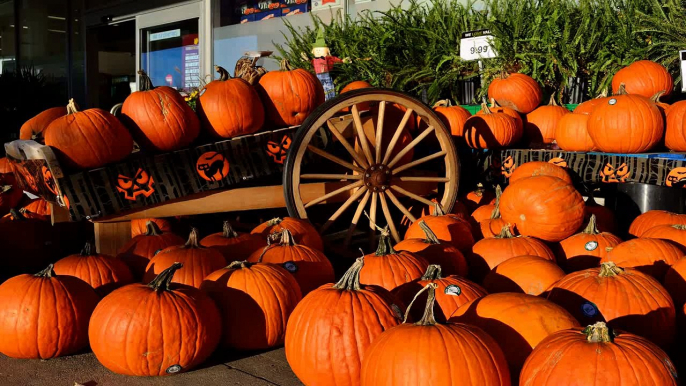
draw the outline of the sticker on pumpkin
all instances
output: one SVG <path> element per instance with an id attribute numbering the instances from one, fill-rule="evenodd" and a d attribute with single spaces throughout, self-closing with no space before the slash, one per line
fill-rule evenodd
<path id="1" fill-rule="evenodd" d="M 178 365 L 173 365 L 167 368 L 165 372 L 168 374 L 174 374 L 179 372 L 183 369 L 182 368 L 181 366 L 177 364 Z"/>
<path id="2" fill-rule="evenodd" d="M 622 163 L 619 167 L 615 168 L 609 163 L 607 163 L 600 172 L 601 181 L 604 183 L 613 183 L 626 182 L 631 175 L 631 171 L 626 163 Z"/>
<path id="3" fill-rule="evenodd" d="M 452 284 L 445 287 L 444 293 L 447 295 L 459 296 L 461 293 L 461 289 L 459 286 Z"/>
<path id="4" fill-rule="evenodd" d="M 671 187 L 686 187 L 686 167 L 678 167 L 671 170 L 667 176 L 665 180 L 666 186 Z"/>
<path id="5" fill-rule="evenodd" d="M 516 165 L 512 156 L 508 156 L 502 163 L 501 168 L 501 174 L 507 178 L 511 176 L 514 171 L 516 167 Z"/>
<path id="6" fill-rule="evenodd" d="M 598 310 L 594 303 L 589 302 L 585 302 L 581 307 L 582 312 L 585 316 L 590 317 L 594 317 L 598 312 Z"/>
<path id="7" fill-rule="evenodd" d="M 586 251 L 592 251 L 598 248 L 598 243 L 595 241 L 590 241 L 586 243 L 584 247 Z"/>
<path id="8" fill-rule="evenodd" d="M 127 176 L 121 175 L 118 176 L 118 184 L 116 188 L 119 192 L 124 194 L 125 199 L 133 201 L 137 200 L 137 197 L 142 195 L 147 198 L 152 195 L 155 191 L 153 187 L 154 181 L 152 176 L 142 169 L 140 167 L 133 178 Z"/>
<path id="9" fill-rule="evenodd" d="M 272 157 L 273 161 L 278 164 L 283 164 L 286 158 L 287 152 L 291 145 L 292 140 L 288 135 L 284 135 L 279 144 L 273 141 L 269 141 L 267 144 L 267 154 Z"/>
<path id="10" fill-rule="evenodd" d="M 196 163 L 196 168 L 199 176 L 207 181 L 216 182 L 221 180 L 226 177 L 229 171 L 229 161 L 220 153 L 212 151 L 201 154 Z"/>
<path id="11" fill-rule="evenodd" d="M 283 263 L 283 267 L 288 271 L 291 273 L 294 273 L 298 271 L 298 267 L 294 262 L 290 261 Z"/>
<path id="12" fill-rule="evenodd" d="M 47 189 L 52 193 L 56 195 L 58 195 L 57 190 L 55 179 L 53 177 L 52 173 L 46 166 L 42 166 L 41 172 L 43 177 L 44 183 Z"/>
<path id="13" fill-rule="evenodd" d="M 395 304 L 391 304 L 391 307 L 395 315 L 399 320 L 403 320 L 403 314 L 400 308 Z"/>
<path id="14" fill-rule="evenodd" d="M 563 158 L 557 157 L 550 159 L 548 162 L 555 165 L 563 168 L 567 168 L 568 166 L 567 162 Z"/>

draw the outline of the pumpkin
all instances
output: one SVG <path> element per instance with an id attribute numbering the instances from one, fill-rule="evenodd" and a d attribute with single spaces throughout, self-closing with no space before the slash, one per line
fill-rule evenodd
<path id="1" fill-rule="evenodd" d="M 500 198 L 502 194 L 502 191 L 499 185 L 496 188 L 496 201 L 494 205 L 489 217 L 479 222 L 479 231 L 482 238 L 490 238 L 495 237 L 500 234 L 501 230 L 507 225 L 501 216 L 499 207 L 500 205 Z"/>
<path id="2" fill-rule="evenodd" d="M 233 229 L 228 221 L 223 222 L 223 231 L 209 235 L 201 240 L 201 245 L 207 247 L 214 248 L 221 252 L 225 259 L 230 262 L 235 261 L 242 261 L 246 259 L 253 253 L 259 250 L 260 251 L 267 246 L 266 238 L 256 234 L 245 233 L 239 234 Z"/>
<path id="3" fill-rule="evenodd" d="M 514 170 L 509 178 L 509 183 L 511 184 L 528 177 L 549 176 L 558 178 L 569 184 L 573 184 L 571 178 L 565 169 L 549 162 L 539 161 L 530 161 L 520 165 Z"/>
<path id="4" fill-rule="evenodd" d="M 500 200 L 500 213 L 505 223 L 516 224 L 517 231 L 523 235 L 536 237 L 546 241 L 560 241 L 574 234 L 582 225 L 584 217 L 584 202 L 582 197 L 572 186 L 560 178 L 549 176 L 526 177 L 510 185 L 503 193 Z"/>
<path id="5" fill-rule="evenodd" d="M 373 253 L 365 255 L 365 264 L 360 274 L 360 279 L 363 284 L 368 285 L 376 285 L 390 291 L 403 284 L 419 278 L 422 276 L 429 264 L 420 254 L 404 250 L 396 251 L 391 244 L 391 238 L 387 227 L 382 229 L 377 250 Z"/>
<path id="6" fill-rule="evenodd" d="M 616 233 L 617 228 L 614 214 L 612 210 L 606 206 L 600 205 L 597 203 L 591 192 L 587 192 L 588 197 L 585 202 L 584 229 L 589 223 L 592 215 L 596 216 L 596 226 L 600 232 Z"/>
<path id="7" fill-rule="evenodd" d="M 664 132 L 664 120 L 657 106 L 645 96 L 620 94 L 612 97 L 604 103 L 598 105 L 591 114 L 588 121 L 588 131 L 596 148 L 603 152 L 616 153 L 641 153 L 649 150 L 659 143 Z"/>
<path id="8" fill-rule="evenodd" d="M 129 155 L 133 149 L 133 140 L 128 131 L 118 119 L 108 112 L 97 108 L 79 112 L 73 99 L 71 99 L 67 107 L 67 115 L 54 120 L 44 131 L 45 144 L 53 148 L 64 165 L 71 167 L 83 169 L 96 168 L 103 166 L 109 163 L 120 161 Z"/>
<path id="9" fill-rule="evenodd" d="M 424 238 L 424 230 L 420 227 L 419 222 L 421 220 L 425 222 L 427 226 L 433 230 L 437 238 L 454 246 L 462 252 L 467 252 L 474 245 L 474 240 L 471 228 L 468 222 L 458 215 L 445 213 L 439 203 L 436 203 L 432 214 L 423 216 L 409 227 L 406 232 L 404 238 L 405 240 L 410 239 Z"/>
<path id="10" fill-rule="evenodd" d="M 0 176 L 0 214 L 8 213 L 11 209 L 15 208 L 21 201 L 24 195 L 22 189 L 16 184 L 16 180 L 12 174 L 4 174 Z"/>
<path id="11" fill-rule="evenodd" d="M 556 130 L 561 119 L 566 115 L 570 114 L 570 111 L 564 107 L 558 105 L 555 100 L 555 94 L 552 94 L 548 105 L 539 107 L 526 115 L 526 122 L 524 130 L 529 143 L 551 143 L 555 141 Z"/>
<path id="12" fill-rule="evenodd" d="M 365 81 L 353 81 L 341 89 L 340 94 L 355 90 L 367 88 L 372 88 L 373 86 L 369 83 Z M 371 103 L 358 103 L 357 107 L 359 111 L 366 111 L 371 109 Z M 350 112 L 350 106 L 342 109 L 343 112 Z"/>
<path id="13" fill-rule="evenodd" d="M 518 112 L 508 107 L 504 107 L 499 105 L 495 100 L 495 99 L 490 98 L 491 103 L 489 107 L 490 112 L 495 113 L 503 113 L 511 117 L 515 120 L 515 124 L 517 128 L 517 136 L 515 142 L 519 141 L 524 131 L 524 125 L 522 117 Z M 480 109 L 475 115 L 484 115 L 485 113 L 483 109 Z"/>
<path id="14" fill-rule="evenodd" d="M 199 288 L 204 278 L 211 273 L 226 266 L 226 261 L 220 252 L 214 249 L 200 246 L 198 240 L 198 229 L 192 228 L 187 242 L 183 245 L 172 246 L 165 249 L 156 254 L 151 258 L 146 267 L 144 277 L 144 282 L 149 282 L 175 263 L 180 262 L 184 266 L 178 272 L 174 274 L 173 282 Z"/>
<path id="15" fill-rule="evenodd" d="M 304 383 L 310 385 L 359 385 L 361 361 L 370 344 L 384 331 L 402 322 L 402 313 L 395 297 L 381 287 L 360 284 L 360 273 L 365 263 L 364 258 L 358 258 L 352 266 L 337 283 L 324 285 L 305 296 L 292 312 L 287 326 L 285 344 L 285 352 L 288 363 L 295 374 Z"/>
<path id="16" fill-rule="evenodd" d="M 304 69 L 294 69 L 286 59 L 281 62 L 280 71 L 270 71 L 259 80 L 258 90 L 264 106 L 267 120 L 270 124 L 276 127 L 282 127 L 299 125 L 320 105 L 325 102 L 325 95 L 321 84 L 317 77 Z"/>
<path id="17" fill-rule="evenodd" d="M 479 223 L 490 218 L 492 214 L 495 209 L 495 204 L 489 204 L 483 205 L 478 207 L 472 212 L 470 216 L 474 223 Z"/>
<path id="18" fill-rule="evenodd" d="M 265 121 L 265 109 L 258 93 L 254 87 L 246 81 L 240 78 L 232 78 L 224 68 L 215 65 L 215 69 L 220 75 L 220 79 L 212 81 L 204 87 L 204 91 L 198 100 L 198 113 L 204 129 L 214 136 L 220 138 L 231 138 L 254 133 L 261 129 Z"/>
<path id="19" fill-rule="evenodd" d="M 257 234 L 261 236 L 265 239 L 271 234 L 286 229 L 291 233 L 297 243 L 303 245 L 322 251 L 324 250 L 323 246 L 323 242 L 318 232 L 307 220 L 303 220 L 290 217 L 286 217 L 284 218 L 275 218 L 257 226 L 250 232 L 253 234 Z"/>
<path id="20" fill-rule="evenodd" d="M 8 157 L 4 157 L 0 158 L 0 176 L 5 176 L 9 175 L 13 176 L 13 170 L 11 162 L 6 158 Z"/>
<path id="21" fill-rule="evenodd" d="M 360 385 L 365 386 L 390 385 L 433 385 L 438 386 L 461 385 L 510 385 L 510 376 L 504 354 L 492 337 L 475 325 L 450 323 L 442 324 L 437 322 L 434 316 L 435 290 L 438 284 L 430 283 L 421 292 L 428 292 L 423 316 L 417 323 L 406 323 L 392 328 L 383 333 L 374 341 L 365 354 L 362 366 Z"/>
<path id="22" fill-rule="evenodd" d="M 524 74 L 514 73 L 516 74 L 504 75 L 494 78 L 488 88 L 488 99 L 494 99 L 501 106 L 508 107 L 520 113 L 527 114 L 531 112 L 540 105 L 543 97 L 541 89 L 537 82 L 529 76 Z"/>
<path id="23" fill-rule="evenodd" d="M 665 146 L 671 150 L 681 152 L 686 151 L 686 101 L 680 101 L 675 103 L 670 107 L 666 116 Z"/>
<path id="24" fill-rule="evenodd" d="M 620 70 L 615 74 L 612 80 L 612 88 L 613 94 L 619 93 L 621 89 L 621 84 L 625 85 L 626 91 L 630 94 L 636 94 L 644 97 L 649 98 L 659 92 L 664 92 L 665 97 L 669 96 L 673 89 L 673 81 L 672 77 L 665 67 L 660 64 L 647 60 L 639 60 Z"/>
<path id="25" fill-rule="evenodd" d="M 621 329 L 647 338 L 662 347 L 666 347 L 672 342 L 675 332 L 675 309 L 672 300 L 667 292 L 655 279 L 633 268 L 621 268 L 612 262 L 603 262 L 600 267 L 571 273 L 554 285 L 547 299 L 558 304 L 570 312 L 585 326 L 600 321 L 604 321 L 614 328 Z"/>
<path id="26" fill-rule="evenodd" d="M 0 336 L 0 352 L 10 357 L 28 359 L 48 359 L 74 353 L 88 346 L 88 324 L 99 298 L 92 288 L 84 282 L 72 276 L 56 276 L 51 263 L 46 269 L 34 275 L 24 274 L 9 279 L 0 285 Z"/>
<path id="27" fill-rule="evenodd" d="M 71 255 L 61 259 L 54 264 L 54 272 L 58 275 L 72 276 L 81 279 L 93 288 L 99 296 L 104 296 L 116 289 L 122 286 L 133 282 L 133 277 L 130 270 L 125 263 L 111 256 L 97 253 L 91 243 L 87 242 L 82 250 L 80 254 Z"/>
<path id="28" fill-rule="evenodd" d="M 303 296 L 322 285 L 334 281 L 334 275 L 333 267 L 327 257 L 319 250 L 303 245 L 297 243 L 289 229 L 284 228 L 283 230 L 270 236 L 272 240 L 266 248 L 256 251 L 249 256 L 248 262 L 258 263 L 262 262 L 276 264 L 282 264 L 284 268 L 293 274 L 300 287 Z"/>
<path id="29" fill-rule="evenodd" d="M 147 229 L 145 233 L 135 236 L 120 249 L 117 258 L 124 262 L 130 269 L 136 281 L 140 281 L 144 274 L 149 261 L 158 253 L 170 247 L 180 245 L 184 243 L 183 239 L 175 234 L 161 231 L 156 222 L 152 221 L 147 221 L 146 226 Z"/>
<path id="30" fill-rule="evenodd" d="M 659 225 L 651 228 L 642 234 L 642 238 L 652 238 L 657 239 L 668 240 L 681 247 L 682 247 L 682 250 L 686 251 L 686 225 L 682 224 L 666 225 Z"/>
<path id="31" fill-rule="evenodd" d="M 665 288 L 671 296 L 675 304 L 676 309 L 681 309 L 686 303 L 686 258 L 681 258 L 669 267 L 665 275 L 663 282 Z"/>
<path id="32" fill-rule="evenodd" d="M 492 112 L 484 102 L 482 105 L 482 114 L 475 115 L 466 120 L 464 127 L 463 136 L 468 146 L 477 149 L 495 149 L 509 146 L 516 142 L 521 136 L 521 132 L 515 120 L 505 113 Z"/>
<path id="33" fill-rule="evenodd" d="M 131 220 L 131 236 L 132 238 L 137 236 L 148 232 L 148 228 L 147 223 L 153 221 L 161 232 L 170 233 L 172 232 L 172 225 L 170 221 L 165 219 L 145 218 L 143 219 L 135 219 Z"/>
<path id="34" fill-rule="evenodd" d="M 143 150 L 158 152 L 167 152 L 177 150 L 188 146 L 196 139 L 200 132 L 200 124 L 197 116 L 178 91 L 168 86 L 154 87 L 151 80 L 143 70 L 138 70 L 140 82 L 139 91 L 131 93 L 125 100 L 121 108 L 122 118 Z"/>
<path id="35" fill-rule="evenodd" d="M 404 284 L 391 291 L 404 304 L 410 304 L 419 291 L 430 283 L 436 284 L 436 303 L 434 309 L 435 319 L 443 324 L 450 318 L 459 307 L 473 300 L 487 295 L 487 291 L 482 287 L 475 283 L 463 277 L 456 275 L 442 276 L 442 271 L 441 266 L 431 264 L 427 269 L 423 276 L 420 278 Z M 408 311 L 412 320 L 420 320 L 423 314 L 423 310 L 418 308 L 414 308 Z M 420 303 L 425 302 L 426 296 L 423 295 L 417 298 Z"/>
<path id="36" fill-rule="evenodd" d="M 212 273 L 205 278 L 200 288 L 214 300 L 221 312 L 223 325 L 222 344 L 226 347 L 241 350 L 262 350 L 283 344 L 288 319 L 291 313 L 302 297 L 298 283 L 288 271 L 277 265 L 234 261 L 228 266 Z"/>
<path id="37" fill-rule="evenodd" d="M 460 106 L 453 106 L 449 100 L 442 100 L 434 103 L 433 109 L 442 122 L 444 123 L 451 133 L 453 137 L 462 137 L 465 123 L 471 115 L 466 109 Z"/>
<path id="38" fill-rule="evenodd" d="M 590 115 L 597 106 L 601 104 L 605 103 L 612 98 L 607 96 L 607 91 L 606 89 L 593 99 L 583 102 L 576 107 L 573 111 L 573 113 L 578 114 Z"/>
<path id="39" fill-rule="evenodd" d="M 482 183 L 478 183 L 476 189 L 466 194 L 462 200 L 469 209 L 473 211 L 477 208 L 483 206 L 493 203 L 496 197 L 495 193 L 485 189 Z"/>
<path id="40" fill-rule="evenodd" d="M 51 122 L 67 114 L 67 109 L 63 107 L 54 107 L 43 111 L 27 121 L 20 127 L 19 139 L 24 140 L 35 140 L 41 144 L 43 141 L 42 134 L 43 132 Z"/>
<path id="41" fill-rule="evenodd" d="M 503 262 L 498 265 L 490 272 L 486 276 L 483 283 L 484 287 L 489 293 L 512 292 L 523 293 L 536 296 L 544 294 L 552 285 L 565 276 L 565 272 L 554 262 L 537 256 L 525 256 L 514 257 Z"/>
<path id="42" fill-rule="evenodd" d="M 24 218 L 31 219 L 35 219 L 43 221 L 51 221 L 51 208 L 49 203 L 45 199 L 39 198 L 31 201 L 20 209 L 19 212 Z"/>
<path id="43" fill-rule="evenodd" d="M 683 250 L 673 243 L 669 241 L 659 239 L 639 238 L 626 241 L 609 250 L 600 262 L 613 262 L 618 265 L 625 268 L 634 268 L 643 273 L 652 276 L 658 280 L 662 280 L 669 266 L 681 258 L 684 254 Z"/>
<path id="44" fill-rule="evenodd" d="M 596 219 L 595 215 L 591 215 L 589 224 L 580 232 L 560 242 L 556 251 L 557 263 L 567 272 L 573 272 L 595 267 L 599 265 L 602 259 L 605 259 L 611 249 L 622 243 L 621 239 L 613 234 L 599 231 L 596 223 Z"/>
<path id="45" fill-rule="evenodd" d="M 578 152 L 587 152 L 594 149 L 594 145 L 587 128 L 589 118 L 588 114 L 575 113 L 563 115 L 558 122 L 555 132 L 555 140 L 560 149 L 567 151 Z"/>
<path id="46" fill-rule="evenodd" d="M 512 233 L 508 224 L 502 228 L 500 235 L 493 238 L 485 238 L 477 242 L 472 249 L 472 253 L 467 255 L 469 264 L 470 276 L 478 282 L 481 282 L 488 272 L 503 262 L 514 257 L 525 255 L 538 256 L 547 260 L 554 261 L 555 259 L 553 252 L 542 242 L 532 237 L 522 236 L 515 237 Z"/>
<path id="47" fill-rule="evenodd" d="M 455 275 L 466 276 L 468 271 L 467 263 L 465 258 L 461 252 L 455 247 L 448 243 L 440 241 L 429 227 L 424 220 L 419 220 L 419 226 L 425 232 L 425 237 L 421 239 L 406 239 L 395 245 L 394 249 L 397 251 L 405 251 L 414 253 L 422 257 L 431 264 L 437 264 L 441 266 L 448 275 L 457 274 Z"/>
<path id="48" fill-rule="evenodd" d="M 601 321 L 583 328 L 578 327 L 553 333 L 538 344 L 525 363 L 520 375 L 520 384 L 534 386 L 553 386 L 574 384 L 585 385 L 600 384 L 609 386 L 678 385 L 675 368 L 665 352 L 649 341 L 639 336 L 622 331 L 614 330 Z"/>
<path id="49" fill-rule="evenodd" d="M 660 225 L 686 225 L 686 215 L 680 214 L 676 214 L 671 212 L 660 210 L 652 210 L 644 213 L 635 218 L 631 224 L 628 233 L 636 237 L 642 237 L 645 232 L 654 227 Z"/>
<path id="50" fill-rule="evenodd" d="M 151 376 L 174 374 L 192 369 L 209 357 L 219 343 L 221 332 L 221 317 L 216 305 L 203 291 L 184 285 L 171 284 L 176 271 L 182 268 L 183 264 L 176 262 L 163 271 L 149 284 L 132 284 L 116 290 L 102 300 L 93 313 L 88 331 L 88 335 L 93 352 L 100 363 L 113 372 L 124 375 Z"/>
<path id="51" fill-rule="evenodd" d="M 503 351 L 507 360 L 511 375 L 516 379 L 527 357 L 538 344 L 549 335 L 555 332 L 579 326 L 573 316 L 561 307 L 543 298 L 530 295 L 515 293 L 499 293 L 486 296 L 472 301 L 457 309 L 450 322 L 464 323 L 478 326 L 485 330 L 496 341 Z"/>

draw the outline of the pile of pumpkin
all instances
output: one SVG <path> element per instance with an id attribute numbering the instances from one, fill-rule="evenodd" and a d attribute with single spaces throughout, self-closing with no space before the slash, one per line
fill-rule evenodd
<path id="1" fill-rule="evenodd" d="M 123 104 L 120 117 L 116 117 L 109 112 L 96 108 L 80 111 L 72 99 L 66 107 L 55 107 L 42 112 L 25 123 L 20 130 L 20 139 L 33 139 L 52 147 L 63 165 L 75 169 L 91 169 L 122 160 L 132 152 L 134 139 L 143 151 L 154 153 L 174 151 L 188 146 L 194 142 L 202 132 L 216 139 L 225 139 L 251 134 L 266 128 L 276 128 L 300 125 L 313 110 L 324 102 L 324 93 L 320 82 L 314 75 L 302 69 L 293 69 L 285 59 L 281 64 L 281 70 L 265 73 L 254 86 L 241 78 L 232 78 L 227 71 L 219 66 L 215 67 L 221 77 L 204 86 L 197 103 L 197 113 L 192 110 L 178 91 L 168 86 L 154 87 L 150 79 L 143 71 L 139 72 L 141 88 L 129 95 Z"/>
<path id="2" fill-rule="evenodd" d="M 17 183 L 10 162 L 5 158 L 0 158 L 0 222 L 23 220 L 30 220 L 49 221 L 51 216 L 51 209 L 48 203 L 43 198 L 31 199 L 25 195 Z"/>

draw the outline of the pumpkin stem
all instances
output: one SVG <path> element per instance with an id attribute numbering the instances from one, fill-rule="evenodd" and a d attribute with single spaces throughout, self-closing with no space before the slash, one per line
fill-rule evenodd
<path id="1" fill-rule="evenodd" d="M 589 223 L 586 227 L 581 233 L 593 235 L 596 235 L 600 233 L 597 227 L 597 220 L 595 214 L 592 214 L 589 219 Z"/>
<path id="2" fill-rule="evenodd" d="M 175 262 L 168 268 L 163 271 L 152 280 L 148 285 L 151 288 L 156 291 L 169 291 L 171 282 L 176 271 L 184 266 L 179 262 Z"/>
<path id="3" fill-rule="evenodd" d="M 153 221 L 147 221 L 146 224 L 146 231 L 145 235 L 148 236 L 158 236 L 164 233 L 160 230 L 158 224 Z"/>
<path id="4" fill-rule="evenodd" d="M 26 211 L 22 212 L 23 208 L 18 211 L 14 208 L 11 208 L 9 212 L 10 216 L 15 220 L 22 220 L 26 217 L 22 215 Z"/>
<path id="5" fill-rule="evenodd" d="M 54 269 L 53 271 L 54 264 L 49 264 L 48 267 L 41 271 L 33 275 L 36 277 L 47 278 L 51 278 L 56 275 L 55 274 Z"/>
<path id="6" fill-rule="evenodd" d="M 558 105 L 555 98 L 555 93 L 552 93 L 550 97 L 549 104 L 549 106 L 558 106 Z"/>
<path id="7" fill-rule="evenodd" d="M 497 238 L 501 239 L 504 238 L 513 238 L 515 237 L 512 232 L 511 230 L 511 226 L 510 224 L 506 224 L 501 230 L 500 234 L 494 237 Z"/>
<path id="8" fill-rule="evenodd" d="M 229 269 L 235 269 L 239 268 L 241 269 L 250 268 L 255 263 L 251 263 L 247 261 L 233 261 L 226 267 Z"/>
<path id="9" fill-rule="evenodd" d="M 478 185 L 477 186 L 474 192 L 474 194 L 478 197 L 482 197 L 485 190 L 485 189 L 482 183 L 480 182 L 476 184 Z"/>
<path id="10" fill-rule="evenodd" d="M 482 113 L 487 115 L 492 113 L 487 104 L 488 103 L 483 102 L 481 105 L 481 111 Z M 495 103 L 494 99 L 493 102 L 494 103 Z"/>
<path id="11" fill-rule="evenodd" d="M 601 263 L 600 271 L 599 273 L 599 277 L 613 277 L 622 273 L 625 270 L 615 265 L 617 264 L 613 263 L 615 262 L 608 262 L 604 263 Z"/>
<path id="12" fill-rule="evenodd" d="M 650 98 L 651 101 L 655 103 L 659 103 L 660 102 L 660 98 L 665 94 L 665 91 L 664 90 L 658 92 Z"/>
<path id="13" fill-rule="evenodd" d="M 588 325 L 582 332 L 586 335 L 587 340 L 592 343 L 608 343 L 614 340 L 615 333 L 613 329 L 612 329 L 603 322 L 598 322 L 592 325 Z"/>
<path id="14" fill-rule="evenodd" d="M 418 224 L 424 233 L 425 235 L 425 241 L 429 244 L 440 244 L 439 240 L 435 234 L 426 223 L 424 220 L 419 220 Z"/>
<path id="15" fill-rule="evenodd" d="M 432 265 L 429 265 L 426 271 L 420 280 L 438 280 L 442 278 L 442 270 L 440 266 L 441 265 L 434 264 L 430 264 Z"/>
<path id="16" fill-rule="evenodd" d="M 198 229 L 193 227 L 191 230 L 189 237 L 185 245 L 184 244 L 184 248 L 205 248 L 200 246 L 198 239 L 199 239 L 199 234 Z"/>
<path id="17" fill-rule="evenodd" d="M 608 89 L 606 88 L 605 87 L 597 97 L 596 95 L 596 99 L 603 98 L 608 96 Z"/>
<path id="18" fill-rule="evenodd" d="M 341 290 L 358 291 L 361 289 L 360 282 L 360 272 L 364 265 L 364 256 L 363 256 L 356 259 L 355 263 L 347 270 L 343 276 L 332 288 Z"/>
<path id="19" fill-rule="evenodd" d="M 676 224 L 672 225 L 673 228 L 681 231 L 685 231 L 686 229 L 686 225 L 682 224 Z"/>
<path id="20" fill-rule="evenodd" d="M 435 290 L 437 287 L 437 283 L 428 283 L 423 289 L 418 292 L 410 303 L 406 311 L 405 316 L 403 323 L 406 323 L 411 308 L 416 299 L 425 291 L 428 291 L 428 295 L 423 316 L 415 325 L 422 326 L 431 326 L 437 323 L 435 319 L 434 312 L 435 294 Z"/>
<path id="21" fill-rule="evenodd" d="M 496 98 L 491 98 L 490 100 L 491 104 L 490 108 L 500 107 L 500 106 L 495 99 Z"/>
<path id="22" fill-rule="evenodd" d="M 139 91 L 149 91 L 153 89 L 154 89 L 153 83 L 152 82 L 150 78 L 146 73 L 146 72 L 142 69 L 138 71 L 139 79 L 140 77 Z"/>
<path id="23" fill-rule="evenodd" d="M 492 211 L 490 219 L 499 219 L 502 217 L 501 216 L 499 208 L 500 198 L 502 194 L 502 188 L 498 184 L 495 189 L 495 193 L 496 197 L 493 211 Z"/>
<path id="24" fill-rule="evenodd" d="M 441 216 L 445 215 L 445 211 L 440 203 L 436 202 L 434 204 L 434 211 L 433 216 Z"/>
<path id="25" fill-rule="evenodd" d="M 433 106 L 433 108 L 440 107 L 451 107 L 452 105 L 451 101 L 448 99 L 444 99 L 446 100 L 440 100 L 436 102 Z"/>
<path id="26" fill-rule="evenodd" d="M 71 98 L 68 103 L 67 108 L 67 112 L 68 116 L 70 114 L 76 113 L 79 111 L 77 106 L 73 98 Z"/>
<path id="27" fill-rule="evenodd" d="M 290 71 L 294 70 L 288 59 L 283 59 L 280 64 L 280 70 L 283 71 Z"/>
<path id="28" fill-rule="evenodd" d="M 620 83 L 620 85 L 617 93 L 615 94 L 618 95 L 627 95 L 628 93 L 627 91 L 624 83 Z"/>
<path id="29" fill-rule="evenodd" d="M 215 71 L 219 73 L 220 77 L 219 80 L 221 81 L 225 81 L 231 79 L 231 76 L 229 72 L 221 66 L 215 65 L 214 67 Z"/>
<path id="30" fill-rule="evenodd" d="M 232 228 L 229 222 L 230 221 L 224 221 L 223 226 L 223 231 L 222 236 L 226 238 L 234 238 L 238 237 L 238 233 Z"/>
<path id="31" fill-rule="evenodd" d="M 381 230 L 381 235 L 379 239 L 379 244 L 377 249 L 375 253 L 376 256 L 385 256 L 391 254 L 395 254 L 397 253 L 394 249 L 391 242 L 389 227 L 387 226 Z"/>
<path id="32" fill-rule="evenodd" d="M 84 257 L 88 256 L 92 256 L 95 255 L 93 245 L 91 242 L 87 241 L 85 244 L 85 245 L 80 253 L 80 256 L 84 256 Z"/>
<path id="33" fill-rule="evenodd" d="M 276 217 L 278 218 L 274 218 L 268 221 L 267 220 L 267 225 L 270 226 L 274 226 L 280 224 L 283 220 L 283 219 Z"/>
<path id="34" fill-rule="evenodd" d="M 258 263 L 261 263 L 264 255 L 269 249 L 276 245 L 283 246 L 293 246 L 297 245 L 290 231 L 284 228 L 280 231 L 274 232 L 268 236 L 267 241 L 267 246 L 263 250 L 258 260 Z"/>

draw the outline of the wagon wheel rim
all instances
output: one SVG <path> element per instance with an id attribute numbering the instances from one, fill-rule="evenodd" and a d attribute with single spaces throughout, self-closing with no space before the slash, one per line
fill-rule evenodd
<path id="1" fill-rule="evenodd" d="M 284 175 L 284 186 L 287 195 L 291 192 L 293 199 L 289 209 L 290 215 L 308 220 L 308 210 L 338 195 L 345 193 L 349 195 L 318 229 L 323 236 L 345 211 L 355 211 L 345 235 L 344 245 L 348 246 L 354 233 L 361 221 L 369 221 L 370 238 L 374 238 L 374 229 L 378 226 L 389 225 L 392 237 L 398 242 L 401 238 L 392 215 L 392 210 L 401 212 L 411 223 L 417 219 L 402 201 L 408 199 L 419 204 L 431 206 L 436 203 L 406 187 L 406 183 L 425 184 L 435 184 L 437 193 L 443 192 L 439 202 L 446 211 L 451 210 L 457 196 L 460 165 L 450 132 L 428 106 L 402 93 L 389 90 L 373 89 L 363 89 L 344 94 L 330 101 L 312 114 L 300 129 L 299 135 L 303 137 L 298 148 L 290 150 L 286 163 L 292 172 L 290 176 Z M 318 180 L 344 182 L 341 187 L 306 202 L 301 197 L 301 184 Z M 306 173 L 300 167 L 307 152 L 319 162 L 326 162 L 337 167 L 345 169 L 345 173 Z M 312 140 L 320 130 L 324 130 L 345 149 L 344 155 L 338 156 L 316 146 Z M 445 174 L 437 176 L 410 176 L 410 172 L 429 162 L 440 162 L 441 157 Z M 439 148 L 425 156 L 407 161 L 408 154 L 430 137 L 438 140 Z M 340 111 L 345 108 L 351 109 L 349 115 L 345 115 L 351 122 L 353 138 L 348 139 L 331 122 L 341 118 Z M 403 148 L 400 141 L 415 113 L 424 124 Z M 370 109 L 368 119 L 373 119 L 376 113 L 376 122 L 372 122 L 373 135 L 366 134 L 359 106 L 372 103 L 377 109 Z M 407 109 L 398 124 L 390 126 L 385 112 L 390 105 L 399 105 Z M 386 144 L 384 134 L 388 130 L 394 134 Z"/>

